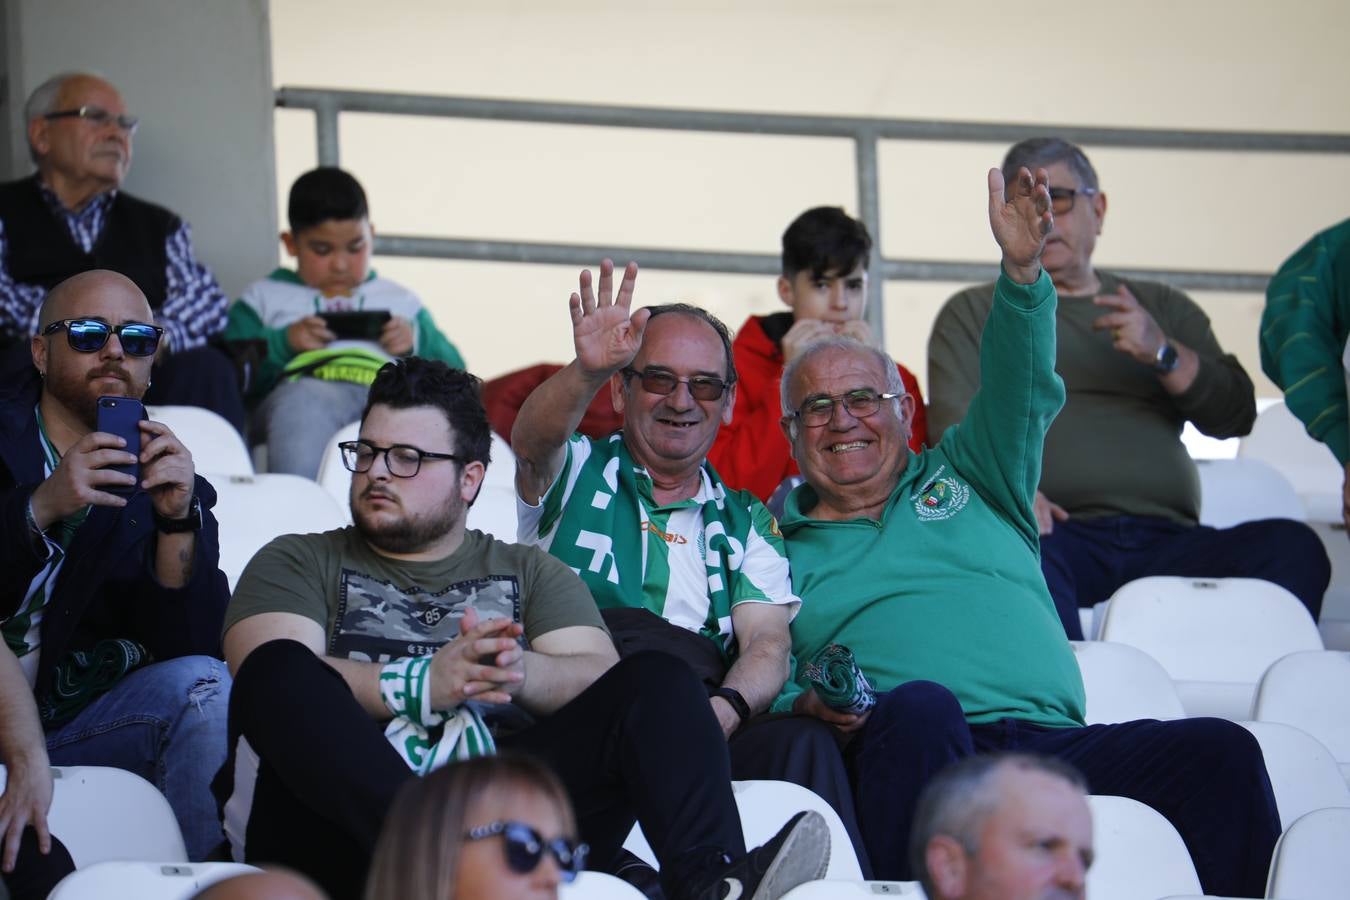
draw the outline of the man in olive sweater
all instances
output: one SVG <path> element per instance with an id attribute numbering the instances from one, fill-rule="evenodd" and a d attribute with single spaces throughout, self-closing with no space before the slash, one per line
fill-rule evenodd
<path id="1" fill-rule="evenodd" d="M 1125 279 L 1092 267 L 1091 258 L 1107 207 L 1095 170 L 1079 148 L 1057 138 L 1026 140 L 1010 149 L 1002 167 L 1006 179 L 1023 166 L 1047 168 L 1056 224 L 1046 240 L 1043 263 L 1060 297 L 1057 315 L 1057 369 L 1068 393 L 1064 408 L 1045 437 L 1043 476 L 1034 500 L 1044 575 L 1069 638 L 1083 638 L 1078 610 L 1108 598 L 1125 582 L 1151 575 L 1261 578 L 1288 588 L 1317 618 L 1331 573 L 1325 552 L 1314 532 L 1302 523 L 1271 518 L 1221 530 L 1199 525 L 1200 489 L 1197 470 L 1179 437 L 1188 419 L 1203 433 L 1223 439 L 1248 433 L 1255 416 L 1254 386 L 1236 358 L 1220 348 L 1204 312 L 1184 294 L 1163 284 Z M 929 343 L 930 441 L 962 419 L 979 385 L 980 334 L 995 298 L 993 284 L 966 289 L 949 300 L 935 321 Z"/>
<path id="2" fill-rule="evenodd" d="M 1204 718 L 1084 726 L 1084 685 L 1037 564 L 1038 529 L 1033 509 L 1045 432 L 1064 400 L 1064 386 L 1055 372 L 1055 292 L 1040 263 L 1041 243 L 1052 225 L 1046 172 L 1022 169 L 1005 202 L 1002 174 L 990 171 L 990 219 L 1004 259 L 980 354 L 984 378 L 965 419 L 935 448 L 913 455 L 906 446 L 914 402 L 898 388 L 896 366 L 885 353 L 844 338 L 828 338 L 809 347 L 787 367 L 783 381 L 783 426 L 807 482 L 789 496 L 781 525 L 801 610 L 792 625 L 794 655 L 805 661 L 831 643 L 847 645 L 879 694 L 876 707 L 861 715 L 832 711 L 800 671 L 772 708 L 816 715 L 852 737 L 846 749 L 861 829 L 877 878 L 910 878 L 906 849 L 917 797 L 927 780 L 951 762 L 974 753 L 1017 750 L 1059 757 L 1083 771 L 1093 792 L 1129 797 L 1151 805 L 1172 822 L 1187 844 L 1206 894 L 1261 896 L 1280 822 L 1260 748 L 1244 728 L 1226 720 Z"/>

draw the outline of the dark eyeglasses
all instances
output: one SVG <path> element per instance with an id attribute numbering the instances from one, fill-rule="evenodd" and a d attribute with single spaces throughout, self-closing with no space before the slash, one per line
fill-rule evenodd
<path id="1" fill-rule="evenodd" d="M 414 446 L 398 444 L 388 447 L 381 447 L 364 440 L 338 443 L 345 468 L 355 473 L 363 473 L 370 470 L 376 458 L 383 453 L 386 466 L 391 475 L 402 478 L 410 478 L 417 475 L 423 460 L 444 460 L 463 461 L 461 457 L 453 454 L 424 451 Z"/>
<path id="2" fill-rule="evenodd" d="M 895 399 L 901 395 L 897 393 L 879 393 L 869 388 L 862 388 L 836 395 L 812 397 L 806 400 L 800 408 L 791 414 L 808 427 L 817 427 L 827 424 L 833 416 L 836 404 L 842 404 L 844 408 L 853 418 L 860 419 L 873 415 L 878 411 L 881 401 Z"/>
<path id="3" fill-rule="evenodd" d="M 43 118 L 47 120 L 54 120 L 64 118 L 79 118 L 90 122 L 98 127 L 103 127 L 111 123 L 115 123 L 119 129 L 131 135 L 135 132 L 139 123 L 138 117 L 126 114 L 116 114 L 97 106 L 86 105 L 73 109 L 56 111 L 45 114 Z"/>
<path id="4" fill-rule="evenodd" d="M 503 836 L 507 864 L 511 870 L 519 874 L 527 874 L 533 871 L 542 860 L 545 851 L 551 852 L 557 862 L 563 882 L 572 882 L 584 868 L 589 849 L 588 845 L 559 837 L 545 842 L 534 828 L 523 823 L 512 821 L 495 821 L 485 825 L 470 829 L 465 836 L 467 840 L 476 841 L 499 835 Z"/>
<path id="5" fill-rule="evenodd" d="M 1088 198 L 1098 193 L 1097 189 L 1084 187 L 1076 189 L 1057 187 L 1051 187 L 1049 190 L 1052 212 L 1057 215 L 1062 215 L 1068 213 L 1074 208 L 1075 201 L 1078 194 Z"/>
<path id="6" fill-rule="evenodd" d="M 43 329 L 42 335 L 50 335 L 65 328 L 69 346 L 76 351 L 88 353 L 97 352 L 105 346 L 110 335 L 116 332 L 123 351 L 129 356 L 142 357 L 152 356 L 156 351 L 164 329 L 156 325 L 141 323 L 128 323 L 116 326 L 97 319 L 68 319 L 52 322 Z"/>
<path id="7" fill-rule="evenodd" d="M 127 114 L 115 114 L 98 106 L 87 105 L 76 108 L 51 112 L 44 115 L 43 119 L 52 120 L 64 118 L 79 118 L 90 122 L 98 127 L 104 127 L 110 124 L 116 124 L 118 128 L 130 134 L 135 132 L 139 123 L 138 117 Z"/>
<path id="8" fill-rule="evenodd" d="M 707 376 L 696 376 L 686 379 L 679 378 L 672 373 L 661 369 L 645 369 L 640 372 L 630 367 L 625 367 L 622 371 L 626 381 L 634 376 L 638 376 L 645 391 L 659 395 L 671 395 L 676 389 L 678 384 L 687 384 L 691 395 L 696 399 L 702 401 L 714 401 L 721 398 L 729 384 L 718 378 Z"/>

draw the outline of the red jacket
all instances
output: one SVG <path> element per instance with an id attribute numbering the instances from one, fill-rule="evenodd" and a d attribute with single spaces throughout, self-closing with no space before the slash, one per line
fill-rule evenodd
<path id="1" fill-rule="evenodd" d="M 779 385 L 784 366 L 780 343 L 766 332 L 765 323 L 780 336 L 791 323 L 791 313 L 781 313 L 771 316 L 751 316 L 737 333 L 733 346 L 738 382 L 732 422 L 722 427 L 707 457 L 728 487 L 748 490 L 766 502 L 783 479 L 799 472 L 779 427 L 781 416 Z M 903 383 L 916 402 L 910 446 L 916 452 L 923 447 L 927 436 L 925 405 L 915 376 L 902 365 L 898 366 Z"/>

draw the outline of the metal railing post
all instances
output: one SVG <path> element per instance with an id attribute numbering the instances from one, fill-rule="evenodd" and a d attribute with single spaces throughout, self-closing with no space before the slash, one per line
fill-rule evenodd
<path id="1" fill-rule="evenodd" d="M 315 107 L 317 155 L 319 166 L 339 166 L 340 160 L 338 117 L 340 107 L 335 98 L 326 98 L 319 101 Z"/>
<path id="2" fill-rule="evenodd" d="M 882 263 L 880 217 L 878 162 L 878 138 L 874 131 L 863 129 L 855 135 L 856 168 L 859 215 L 872 237 L 872 246 L 868 263 L 867 301 L 865 317 L 875 337 L 885 346 L 883 297 L 884 271 Z"/>

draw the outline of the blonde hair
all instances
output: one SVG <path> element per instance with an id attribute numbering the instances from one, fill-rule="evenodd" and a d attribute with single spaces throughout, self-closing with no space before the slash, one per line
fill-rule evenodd
<path id="1" fill-rule="evenodd" d="M 365 900 L 397 897 L 401 900 L 453 900 L 460 852 L 465 837 L 467 812 L 488 793 L 536 793 L 555 805 L 568 833 L 577 831 L 574 814 L 567 794 L 555 774 L 541 762 L 526 756 L 502 755 L 452 763 L 423 778 L 411 778 L 398 793 L 376 845 L 364 893 Z"/>

